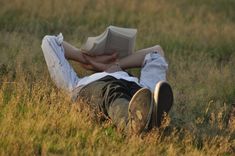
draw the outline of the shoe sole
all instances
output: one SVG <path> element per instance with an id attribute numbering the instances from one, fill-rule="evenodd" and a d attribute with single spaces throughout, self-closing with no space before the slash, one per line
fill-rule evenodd
<path id="1" fill-rule="evenodd" d="M 161 126 L 161 123 L 163 116 L 164 113 L 168 113 L 171 108 L 173 104 L 173 93 L 170 85 L 165 81 L 161 81 L 156 85 L 154 93 L 155 109 L 156 113 L 156 126 L 159 127 Z"/>
<path id="2" fill-rule="evenodd" d="M 132 98 L 129 104 L 128 113 L 130 122 L 131 130 L 134 133 L 139 134 L 144 131 L 147 130 L 148 130 L 148 126 L 150 122 L 152 112 L 153 108 L 153 101 L 152 94 L 150 90 L 146 88 L 142 88 L 136 92 Z M 137 105 L 135 104 L 138 104 L 138 107 L 141 109 L 136 109 Z M 143 94 L 144 96 L 146 98 L 143 98 Z M 143 112 L 147 112 L 148 113 L 143 113 Z"/>

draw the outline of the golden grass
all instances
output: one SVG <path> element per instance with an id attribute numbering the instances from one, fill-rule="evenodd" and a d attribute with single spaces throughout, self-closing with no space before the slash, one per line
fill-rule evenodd
<path id="1" fill-rule="evenodd" d="M 0 44 L 0 155 L 196 155 L 233 155 L 235 148 L 235 127 L 226 128 L 227 115 L 233 102 L 235 102 L 235 74 L 234 70 L 235 62 L 235 23 L 234 0 L 223 1 L 219 0 L 207 0 L 203 1 L 183 0 L 176 1 L 170 0 L 157 0 L 135 1 L 117 0 L 113 1 L 103 0 L 70 0 L 66 1 L 46 0 L 37 1 L 27 0 L 12 0 L 11 2 L 5 1 L 0 1 L 0 33 L 1 37 Z M 168 80 L 172 85 L 175 97 L 175 103 L 163 127 L 152 131 L 142 136 L 126 136 L 120 132 L 109 122 L 100 122 L 94 119 L 86 105 L 82 102 L 71 103 L 65 94 L 57 90 L 51 81 L 42 54 L 40 47 L 42 37 L 47 34 L 64 33 L 65 39 L 79 47 L 87 36 L 94 36 L 100 33 L 110 24 L 126 27 L 138 27 L 137 49 L 157 44 L 162 45 L 169 63 Z M 73 62 L 79 75 L 85 75 L 90 73 L 82 69 Z M 138 75 L 137 69 L 134 74 Z"/>

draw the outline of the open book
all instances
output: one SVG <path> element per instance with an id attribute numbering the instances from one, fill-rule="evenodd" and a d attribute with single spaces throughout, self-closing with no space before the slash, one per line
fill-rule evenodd
<path id="1" fill-rule="evenodd" d="M 94 37 L 88 37 L 88 38 L 85 44 L 81 47 L 82 51 L 89 54 L 90 55 L 98 55 L 107 54 L 115 52 L 118 52 L 120 58 L 124 57 L 130 54 L 134 51 L 135 42 L 137 30 L 136 29 L 128 28 L 123 28 L 114 26 L 110 26 L 106 28 L 106 29 L 101 35 Z"/>

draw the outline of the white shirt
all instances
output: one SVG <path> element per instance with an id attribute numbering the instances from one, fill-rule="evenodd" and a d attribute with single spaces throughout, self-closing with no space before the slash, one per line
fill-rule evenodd
<path id="1" fill-rule="evenodd" d="M 100 79 L 106 76 L 112 76 L 116 78 L 117 79 L 123 79 L 129 81 L 134 82 L 138 84 L 139 84 L 139 82 L 138 78 L 130 76 L 131 75 L 127 75 L 129 74 L 123 71 L 119 71 L 117 72 L 112 73 L 102 72 L 96 73 L 89 76 L 84 77 L 79 80 L 77 86 L 78 87 L 84 86 L 90 83 Z"/>

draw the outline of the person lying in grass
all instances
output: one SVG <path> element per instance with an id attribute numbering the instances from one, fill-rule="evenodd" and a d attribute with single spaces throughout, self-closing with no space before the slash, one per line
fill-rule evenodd
<path id="1" fill-rule="evenodd" d="M 117 58 L 117 52 L 109 55 L 91 56 L 83 54 L 80 49 L 76 48 L 63 40 L 62 34 L 55 36 L 47 35 L 43 38 L 41 47 L 48 67 L 49 73 L 56 86 L 68 93 L 72 100 L 76 101 L 80 99 L 86 99 L 87 103 L 91 106 L 95 113 L 102 113 L 105 117 L 110 119 L 117 128 L 122 129 L 128 132 L 139 134 L 152 128 L 160 127 L 164 112 L 168 113 L 173 103 L 173 93 L 170 85 L 166 80 L 166 73 L 168 66 L 165 60 L 163 50 L 159 45 L 145 49 L 140 50 L 126 57 L 119 60 Z M 73 60 L 78 62 L 86 69 L 96 71 L 96 73 L 82 78 L 77 75 L 67 60 Z M 140 79 L 129 74 L 124 70 L 137 67 L 141 68 Z"/>

